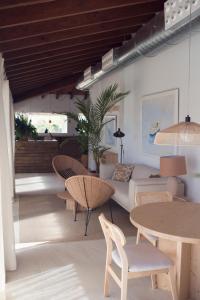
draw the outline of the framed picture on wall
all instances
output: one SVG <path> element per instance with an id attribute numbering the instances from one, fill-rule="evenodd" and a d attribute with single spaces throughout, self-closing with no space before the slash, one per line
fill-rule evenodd
<path id="1" fill-rule="evenodd" d="M 115 115 L 106 115 L 103 121 L 108 123 L 104 126 L 103 132 L 103 136 L 102 141 L 103 145 L 110 147 L 116 147 L 117 142 L 115 137 L 113 135 L 115 131 L 116 133 L 117 127 L 117 116 Z"/>
<path id="2" fill-rule="evenodd" d="M 179 108 L 179 89 L 174 89 L 147 95 L 142 97 L 141 106 L 141 140 L 143 153 L 159 156 L 167 155 L 171 155 L 175 153 L 175 147 L 171 146 L 162 146 L 154 144 L 154 140 L 157 132 L 174 124 L 178 122 Z"/>

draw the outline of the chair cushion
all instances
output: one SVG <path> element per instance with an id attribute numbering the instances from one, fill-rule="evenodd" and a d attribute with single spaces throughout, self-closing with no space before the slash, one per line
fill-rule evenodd
<path id="1" fill-rule="evenodd" d="M 173 263 L 170 258 L 169 258 L 163 253 L 158 249 L 147 242 L 142 242 L 137 245 L 135 244 L 127 244 L 124 248 L 127 255 L 129 266 L 129 271 L 132 272 L 139 272 L 155 270 L 159 270 L 163 269 L 168 268 L 173 265 Z M 121 260 L 117 249 L 115 249 L 112 253 L 112 257 L 117 266 L 121 268 Z"/>
<path id="2" fill-rule="evenodd" d="M 112 180 L 124 182 L 128 182 L 130 180 L 131 176 L 131 175 L 133 171 L 134 166 L 133 165 L 125 164 L 117 164 L 115 168 L 114 173 L 112 179 Z"/>
<path id="3" fill-rule="evenodd" d="M 66 179 L 70 178 L 71 177 L 76 175 L 76 173 L 70 168 L 66 168 L 68 169 L 60 170 L 59 172 L 62 177 Z"/>

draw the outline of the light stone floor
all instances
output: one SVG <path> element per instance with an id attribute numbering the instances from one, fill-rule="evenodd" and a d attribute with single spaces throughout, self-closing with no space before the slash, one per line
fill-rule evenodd
<path id="1" fill-rule="evenodd" d="M 103 300 L 103 282 L 105 259 L 106 250 L 104 240 L 82 241 L 66 243 L 51 243 L 53 244 L 43 243 L 21 244 L 17 250 L 18 264 L 18 270 L 14 272 L 9 272 L 7 278 L 8 282 L 7 287 L 7 296 L 6 300 Z M 171 295 L 167 292 L 159 290 L 152 290 L 149 277 L 144 279 L 135 279 L 129 281 L 128 292 L 128 300 L 171 300 Z M 115 300 L 120 299 L 120 290 L 113 281 L 111 281 L 110 300 Z"/>
<path id="2" fill-rule="evenodd" d="M 87 239 L 83 238 L 81 227 L 84 223 L 84 219 L 79 214 L 79 221 L 74 223 L 69 212 L 66 212 L 64 204 L 56 200 L 55 193 L 64 187 L 53 174 L 22 174 L 17 176 L 16 182 L 17 200 L 15 203 L 15 225 L 17 241 L 16 247 L 18 268 L 13 272 L 7 272 L 7 289 L 6 300 L 99 300 L 104 299 L 103 294 L 103 281 L 106 249 L 105 244 L 97 219 L 97 215 L 93 216 L 89 234 Z M 169 292 L 160 290 L 152 290 L 149 277 L 144 279 L 130 280 L 128 290 L 128 300 L 171 300 L 171 296 Z M 115 205 L 114 210 L 114 214 L 116 221 L 127 235 L 132 236 L 127 239 L 135 240 L 135 230 L 130 224 L 128 220 L 128 214 L 122 209 Z M 120 299 L 120 292 L 115 283 L 111 281 L 111 300 Z"/>

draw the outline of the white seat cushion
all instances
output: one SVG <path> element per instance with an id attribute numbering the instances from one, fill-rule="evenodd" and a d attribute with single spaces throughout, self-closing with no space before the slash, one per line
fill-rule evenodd
<path id="1" fill-rule="evenodd" d="M 148 243 L 149 242 L 139 243 L 138 245 L 134 244 L 127 244 L 124 248 L 127 255 L 129 266 L 129 271 L 132 272 L 141 272 L 145 271 L 158 270 L 168 268 L 173 265 L 173 263 L 170 258 L 169 258 L 163 253 L 155 247 Z M 121 260 L 117 249 L 115 249 L 112 253 L 112 258 L 116 265 L 121 268 Z"/>

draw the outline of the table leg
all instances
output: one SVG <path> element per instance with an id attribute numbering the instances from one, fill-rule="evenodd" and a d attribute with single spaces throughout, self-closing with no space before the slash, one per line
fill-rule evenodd
<path id="1" fill-rule="evenodd" d="M 189 299 L 190 285 L 190 273 L 191 253 L 191 245 L 186 243 L 178 242 L 177 245 L 177 258 L 176 262 L 177 276 L 177 287 L 179 300 L 185 300 Z"/>
<path id="2" fill-rule="evenodd" d="M 191 246 L 192 245 L 179 242 L 178 243 L 168 240 L 159 239 L 158 246 L 158 248 L 172 259 L 176 265 L 177 275 L 177 289 L 179 297 L 179 300 L 188 300 L 189 298 L 190 282 L 190 256 Z M 157 279 L 158 283 L 158 288 L 170 290 L 169 282 L 167 276 L 164 275 L 166 274 L 159 274 Z"/>

